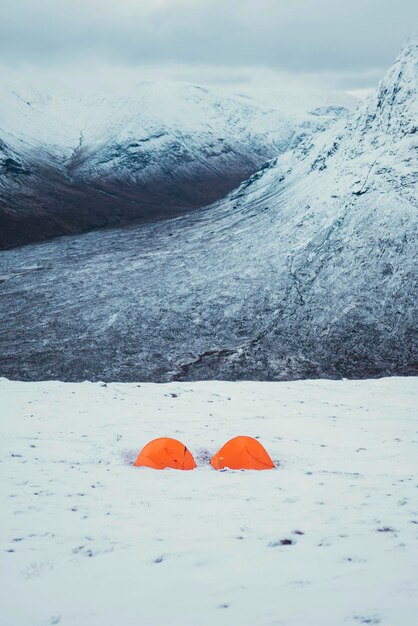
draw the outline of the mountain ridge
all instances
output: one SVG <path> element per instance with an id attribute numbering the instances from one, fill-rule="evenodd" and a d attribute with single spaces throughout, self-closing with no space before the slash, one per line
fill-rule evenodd
<path id="1" fill-rule="evenodd" d="M 172 216 L 209 204 L 224 196 L 267 161 L 286 149 L 301 119 L 286 111 L 264 106 L 242 97 L 223 94 L 189 83 L 141 83 L 126 94 L 73 94 L 64 92 L 53 95 L 28 89 L 19 92 L 17 86 L 3 91 L 0 100 L 0 191 L 0 247 L 10 247 L 62 235 Z M 346 112 L 342 106 L 331 111 L 326 109 L 307 117 L 312 130 L 324 127 Z"/>
<path id="2" fill-rule="evenodd" d="M 202 210 L 159 223 L 73 237 L 3 253 L 6 279 L 2 286 L 5 305 L 2 320 L 4 349 L 1 371 L 5 376 L 27 379 L 100 380 L 148 380 L 245 379 L 268 380 L 325 377 L 359 378 L 398 374 L 416 374 L 418 361 L 417 326 L 416 242 L 418 238 L 414 125 L 405 126 L 412 132 L 397 132 L 392 124 L 363 124 L 371 115 L 390 115 L 390 108 L 374 94 L 346 119 L 338 119 L 319 133 L 301 132 L 293 136 L 288 150 L 271 161 L 222 200 Z M 390 99 L 392 80 L 403 61 L 401 56 L 378 89 Z M 417 77 L 413 72 L 401 92 L 413 96 Z M 416 47 L 407 63 L 415 69 Z M 408 100 L 408 110 L 414 111 L 414 104 Z"/>

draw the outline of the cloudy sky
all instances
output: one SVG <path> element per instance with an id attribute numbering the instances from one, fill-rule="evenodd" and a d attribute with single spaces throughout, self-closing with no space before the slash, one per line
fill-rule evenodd
<path id="1" fill-rule="evenodd" d="M 194 82 L 244 82 L 258 76 L 270 81 L 275 76 L 293 75 L 302 79 L 323 80 L 337 88 L 354 89 L 373 87 L 395 58 L 404 42 L 413 35 L 418 23 L 418 2 L 414 0 L 0 0 L 0 70 L 18 73 L 29 73 L 32 78 L 43 73 L 68 73 L 73 75 L 89 73 L 130 74 L 190 80 Z"/>

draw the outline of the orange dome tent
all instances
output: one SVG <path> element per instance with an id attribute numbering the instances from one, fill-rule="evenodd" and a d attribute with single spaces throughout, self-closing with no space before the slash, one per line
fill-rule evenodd
<path id="1" fill-rule="evenodd" d="M 227 442 L 211 459 L 211 465 L 217 470 L 225 468 L 236 469 L 251 469 L 262 470 L 273 469 L 274 465 L 269 455 L 262 445 L 256 439 L 246 436 L 238 436 Z"/>
<path id="2" fill-rule="evenodd" d="M 187 448 L 178 440 L 170 438 L 159 438 L 150 442 L 143 448 L 135 462 L 134 465 L 140 467 L 149 467 L 155 469 L 160 469 L 171 468 L 181 470 L 191 470 L 195 468 L 196 464 L 193 457 Z"/>

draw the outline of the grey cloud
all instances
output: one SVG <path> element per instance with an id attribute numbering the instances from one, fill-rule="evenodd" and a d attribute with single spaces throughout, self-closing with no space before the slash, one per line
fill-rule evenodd
<path id="1" fill-rule="evenodd" d="M 246 0 L 2 0 L 0 10 L 0 53 L 3 64 L 31 63 L 40 66 L 46 65 L 111 63 L 133 65 L 166 63 L 203 64 L 223 66 L 262 66 L 277 70 L 306 73 L 335 72 L 364 75 L 372 70 L 384 69 L 391 63 L 418 20 L 418 3 L 412 0 Z"/>

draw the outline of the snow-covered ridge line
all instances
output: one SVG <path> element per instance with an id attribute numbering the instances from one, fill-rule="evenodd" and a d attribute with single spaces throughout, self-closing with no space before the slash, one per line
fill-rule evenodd
<path id="1" fill-rule="evenodd" d="M 228 95 L 187 83 L 141 83 L 126 94 L 87 94 L 61 93 L 45 94 L 30 90 L 4 89 L 0 97 L 0 245 L 4 247 L 73 232 L 80 232 L 100 226 L 123 224 L 137 219 L 144 221 L 177 214 L 208 204 L 222 197 L 260 167 L 263 163 L 286 149 L 301 119 L 286 108 L 265 107 L 247 98 Z M 321 130 L 346 111 L 342 106 L 331 108 L 321 106 L 312 115 L 306 114 L 311 130 Z"/>

